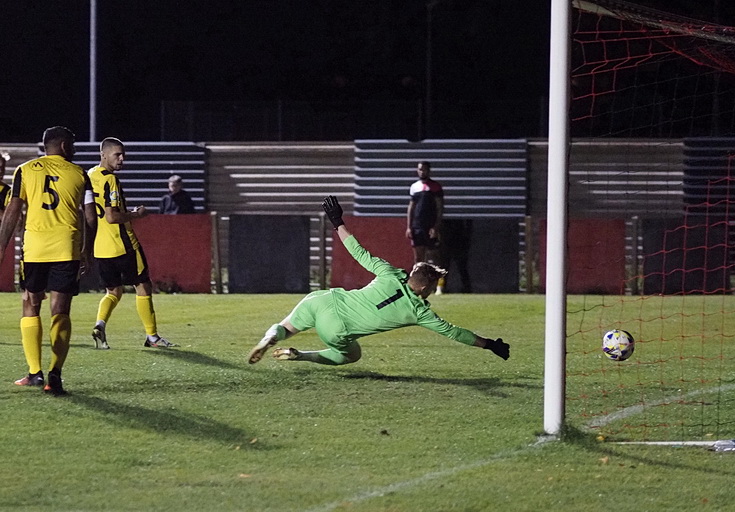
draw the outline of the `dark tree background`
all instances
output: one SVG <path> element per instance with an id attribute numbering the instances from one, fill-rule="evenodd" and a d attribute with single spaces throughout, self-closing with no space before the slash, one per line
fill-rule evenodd
<path id="1" fill-rule="evenodd" d="M 158 140 L 162 100 L 210 101 L 341 101 L 345 100 L 422 101 L 426 93 L 427 12 L 431 4 L 432 100 L 438 103 L 495 101 L 522 102 L 540 110 L 548 87 L 548 32 L 550 0 L 528 0 L 522 3 L 498 0 L 393 0 L 366 2 L 335 0 L 239 0 L 202 2 L 131 0 L 121 2 L 98 1 L 98 135 L 113 134 L 127 140 Z M 45 127 L 56 124 L 69 125 L 82 140 L 88 137 L 89 4 L 79 0 L 5 2 L 0 20 L 3 66 L 0 76 L 0 141 L 36 141 Z M 640 4 L 659 5 L 679 14 L 730 22 L 735 18 L 735 2 L 712 0 L 641 0 Z"/>

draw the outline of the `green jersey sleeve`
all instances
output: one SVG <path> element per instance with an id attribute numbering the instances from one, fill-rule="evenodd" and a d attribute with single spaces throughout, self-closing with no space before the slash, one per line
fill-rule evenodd
<path id="1" fill-rule="evenodd" d="M 383 259 L 372 255 L 358 242 L 354 235 L 350 235 L 344 242 L 344 246 L 355 260 L 364 268 L 378 277 L 387 274 L 406 273 L 402 270 L 398 269 Z"/>
<path id="2" fill-rule="evenodd" d="M 417 325 L 426 328 L 451 339 L 467 345 L 473 345 L 477 336 L 472 331 L 453 325 L 440 317 L 427 306 L 419 313 L 418 318 Z"/>

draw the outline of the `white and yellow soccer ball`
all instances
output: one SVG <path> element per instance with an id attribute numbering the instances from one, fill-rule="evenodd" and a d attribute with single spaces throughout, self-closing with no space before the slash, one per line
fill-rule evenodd
<path id="1" fill-rule="evenodd" d="M 635 346 L 635 341 L 632 335 L 627 331 L 619 329 L 614 329 L 605 333 L 602 340 L 602 350 L 606 357 L 615 361 L 625 361 L 633 354 Z"/>

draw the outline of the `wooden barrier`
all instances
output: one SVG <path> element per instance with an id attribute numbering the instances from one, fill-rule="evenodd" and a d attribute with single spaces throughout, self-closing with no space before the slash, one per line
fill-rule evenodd
<path id="1" fill-rule="evenodd" d="M 567 292 L 574 294 L 624 294 L 625 278 L 625 221 L 621 219 L 570 219 L 568 228 L 567 275 Z M 540 289 L 544 293 L 546 281 L 546 219 L 541 219 L 539 227 L 539 253 Z"/>
<path id="2" fill-rule="evenodd" d="M 288 215 L 269 216 L 259 215 L 238 215 L 230 215 L 229 258 L 229 284 L 228 289 L 230 293 L 308 293 L 310 286 L 310 276 L 309 247 L 310 237 L 308 216 Z"/>
<path id="3" fill-rule="evenodd" d="M 449 250 L 441 251 L 442 260 L 436 263 L 446 266 L 450 272 L 447 283 L 447 292 L 499 293 L 515 293 L 519 292 L 518 251 L 518 219 L 474 219 L 464 222 L 460 232 L 459 220 L 454 223 L 447 222 L 446 228 L 454 231 L 445 233 L 445 244 Z M 406 217 L 345 217 L 345 221 L 349 229 L 370 253 L 384 259 L 393 265 L 410 271 L 413 265 L 413 252 L 409 240 L 405 238 Z M 364 286 L 375 277 L 360 266 L 349 254 L 336 235 L 333 239 L 331 276 L 331 286 L 352 289 Z M 458 249 L 450 257 L 451 249 Z M 464 279 L 460 278 L 465 273 Z"/>
<path id="4" fill-rule="evenodd" d="M 171 215 L 152 214 L 133 222 L 133 228 L 144 250 L 150 270 L 151 279 L 155 287 L 161 291 L 195 293 L 211 293 L 212 269 L 212 224 L 210 214 Z"/>
<path id="5" fill-rule="evenodd" d="M 3 259 L 0 263 L 0 292 L 11 292 L 15 291 L 14 276 L 14 258 L 15 254 L 14 247 L 14 236 L 7 246 Z"/>
<path id="6" fill-rule="evenodd" d="M 406 225 L 406 219 L 395 217 L 359 217 L 343 216 L 348 228 L 355 236 L 362 246 L 375 256 L 381 257 L 393 265 L 410 271 L 413 265 L 413 255 L 410 243 L 405 237 Z M 375 277 L 358 264 L 347 251 L 335 233 L 333 237 L 331 277 L 330 286 L 351 289 L 363 287 Z"/>

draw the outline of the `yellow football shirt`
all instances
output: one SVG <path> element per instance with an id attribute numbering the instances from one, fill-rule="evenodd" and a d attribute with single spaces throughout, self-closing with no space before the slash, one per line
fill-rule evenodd
<path id="1" fill-rule="evenodd" d="M 122 224 L 111 224 L 105 218 L 105 207 L 116 207 L 123 212 L 127 211 L 126 203 L 121 185 L 114 173 L 100 166 L 95 166 L 88 171 L 88 175 L 91 182 L 98 217 L 99 217 L 94 247 L 94 257 L 99 258 L 110 258 L 117 257 L 138 249 L 139 243 L 135 235 L 130 222 Z"/>
<path id="2" fill-rule="evenodd" d="M 19 166 L 15 171 L 12 188 L 12 197 L 18 197 L 26 202 L 27 206 L 23 247 L 23 260 L 27 262 L 58 262 L 79 260 L 82 241 L 81 221 L 83 221 L 80 207 L 83 203 L 85 191 L 90 189 L 89 181 L 82 168 L 68 161 L 60 155 L 48 155 L 31 160 Z"/>

